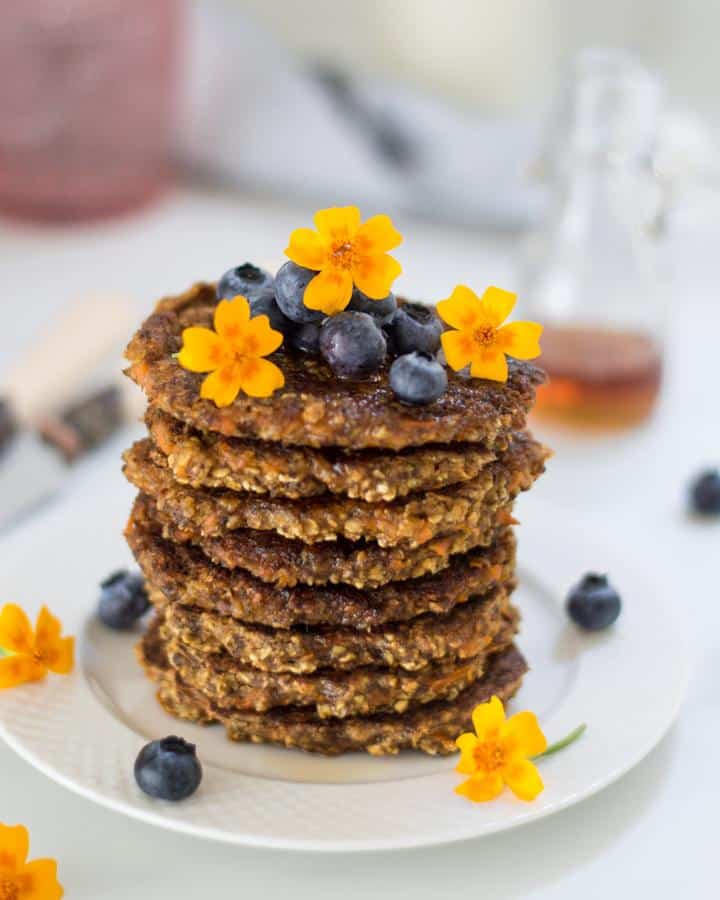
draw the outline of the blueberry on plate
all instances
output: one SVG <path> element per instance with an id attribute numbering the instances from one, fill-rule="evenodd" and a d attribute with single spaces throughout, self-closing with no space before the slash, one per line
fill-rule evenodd
<path id="1" fill-rule="evenodd" d="M 289 260 L 278 271 L 275 278 L 275 298 L 281 310 L 288 318 L 297 323 L 321 322 L 324 317 L 323 313 L 306 307 L 303 300 L 305 289 L 310 281 L 317 275 L 315 271 L 301 267 Z"/>
<path id="2" fill-rule="evenodd" d="M 388 323 L 392 318 L 397 308 L 397 302 L 393 293 L 388 294 L 384 299 L 376 300 L 370 298 L 355 287 L 347 309 L 351 311 L 363 312 L 372 316 L 381 325 Z"/>
<path id="3" fill-rule="evenodd" d="M 320 352 L 337 377 L 352 380 L 360 380 L 374 374 L 383 364 L 386 357 L 386 340 L 382 331 L 371 316 L 361 312 L 345 311 L 329 318 L 322 325 L 320 337 Z"/>
<path id="4" fill-rule="evenodd" d="M 150 604 L 142 575 L 130 573 L 126 570 L 121 570 L 112 574 L 100 584 L 101 590 L 98 608 L 98 616 L 105 625 L 115 630 L 128 630 L 150 609 Z"/>
<path id="5" fill-rule="evenodd" d="M 185 799 L 196 791 L 202 781 L 202 768 L 197 756 L 195 746 L 176 736 L 170 736 L 163 739 L 153 741 L 144 746 L 137 757 L 134 768 L 135 779 L 138 785 L 145 793 L 154 798 L 175 802 Z"/>
<path id="6" fill-rule="evenodd" d="M 253 302 L 264 298 L 272 298 L 274 292 L 273 287 L 274 279 L 270 273 L 250 263 L 246 262 L 225 272 L 218 283 L 217 288 L 217 299 L 230 299 L 238 295 L 244 296 L 252 306 Z"/>
<path id="7" fill-rule="evenodd" d="M 392 363 L 389 373 L 389 381 L 392 391 L 399 400 L 405 403 L 422 405 L 432 403 L 445 393 L 447 386 L 447 373 L 443 366 L 430 354 L 414 352 L 399 357 Z"/>
<path id="8" fill-rule="evenodd" d="M 694 511 L 700 514 L 709 516 L 720 515 L 720 472 L 716 469 L 706 471 L 700 474 L 693 483 L 691 489 L 691 500 Z"/>
<path id="9" fill-rule="evenodd" d="M 388 344 L 392 354 L 398 356 L 415 351 L 432 354 L 436 353 L 440 346 L 440 338 L 443 331 L 443 325 L 435 310 L 431 307 L 417 303 L 406 303 L 398 307 L 393 317 L 385 327 L 388 337 Z"/>
<path id="10" fill-rule="evenodd" d="M 288 342 L 291 347 L 302 352 L 312 354 L 317 354 L 321 351 L 319 346 L 321 326 L 317 323 L 307 323 L 300 325 L 295 325 L 288 335 Z"/>
<path id="11" fill-rule="evenodd" d="M 567 610 L 570 617 L 576 624 L 587 630 L 602 630 L 613 624 L 621 613 L 621 599 L 619 593 L 609 582 L 607 576 L 593 573 L 587 573 L 580 582 L 571 589 L 567 599 Z"/>

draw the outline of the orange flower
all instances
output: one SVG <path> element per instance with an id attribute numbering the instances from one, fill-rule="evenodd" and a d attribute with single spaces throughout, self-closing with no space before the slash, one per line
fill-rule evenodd
<path id="1" fill-rule="evenodd" d="M 215 309 L 214 318 L 215 331 L 202 327 L 188 327 L 182 333 L 183 346 L 177 357 L 179 364 L 190 371 L 209 374 L 203 381 L 200 394 L 202 398 L 213 400 L 218 407 L 228 406 L 235 400 L 241 390 L 250 397 L 268 397 L 285 384 L 283 373 L 275 364 L 262 358 L 278 349 L 283 342 L 283 334 L 272 329 L 267 315 L 250 318 L 250 307 L 245 297 L 237 296 L 230 300 L 222 300 Z"/>
<path id="2" fill-rule="evenodd" d="M 11 655 L 0 658 L 0 688 L 10 688 L 23 683 L 42 680 L 49 671 L 63 675 L 72 672 L 74 657 L 74 637 L 61 638 L 61 624 L 44 605 L 38 615 L 34 633 L 28 618 L 22 609 L 14 604 L 6 604 L 0 612 L 0 646 Z"/>
<path id="3" fill-rule="evenodd" d="M 506 354 L 521 359 L 532 359 L 540 355 L 539 339 L 543 330 L 541 325 L 531 322 L 518 322 L 502 325 L 515 305 L 516 295 L 496 287 L 489 287 L 480 299 L 469 287 L 458 285 L 449 298 L 438 303 L 437 310 L 442 319 L 455 330 L 446 331 L 441 337 L 442 345 L 448 365 L 457 372 L 470 364 L 472 376 L 503 382 L 509 377 Z"/>
<path id="4" fill-rule="evenodd" d="M 63 888 L 57 880 L 57 863 L 51 859 L 40 859 L 27 862 L 29 849 L 29 837 L 27 829 L 23 826 L 7 826 L 0 823 L 0 900 L 60 900 L 64 894 Z"/>
<path id="5" fill-rule="evenodd" d="M 506 720 L 503 703 L 494 695 L 491 700 L 476 707 L 472 717 L 475 733 L 464 733 L 457 739 L 456 744 L 461 752 L 461 759 L 455 771 L 470 777 L 454 790 L 474 802 L 489 801 L 499 796 L 506 784 L 520 800 L 532 801 L 545 788 L 536 766 L 528 759 L 546 752 L 547 743 L 534 714 L 530 712 L 521 712 Z"/>
<path id="6" fill-rule="evenodd" d="M 354 285 L 371 299 L 382 300 L 389 294 L 394 281 L 401 272 L 401 265 L 386 252 L 401 244 L 402 238 L 387 215 L 376 215 L 361 224 L 359 208 L 352 206 L 319 210 L 313 218 L 318 231 L 307 228 L 296 229 L 291 235 L 286 254 L 297 265 L 319 272 L 306 287 L 303 300 L 308 308 L 332 315 L 345 309 L 350 301 Z"/>

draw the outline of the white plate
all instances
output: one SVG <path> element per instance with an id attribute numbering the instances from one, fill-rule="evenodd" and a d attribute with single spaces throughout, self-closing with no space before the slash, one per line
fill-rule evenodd
<path id="1" fill-rule="evenodd" d="M 82 795 L 122 813 L 170 829 L 237 844 L 322 851 L 367 850 L 429 845 L 469 838 L 515 827 L 567 807 L 603 788 L 640 761 L 659 740 L 677 715 L 686 684 L 688 655 L 680 623 L 658 586 L 628 563 L 629 551 L 611 553 L 549 510 L 536 505 L 520 530 L 521 582 L 516 598 L 524 614 L 519 643 L 532 668 L 510 710 L 534 709 L 551 742 L 584 721 L 588 723 L 587 735 L 569 749 L 540 763 L 547 790 L 531 805 L 506 795 L 490 805 L 474 805 L 455 795 L 454 758 L 431 758 L 409 752 L 394 758 L 374 758 L 361 754 L 329 759 L 276 748 L 230 744 L 219 728 L 204 728 L 175 720 L 160 709 L 132 654 L 137 635 L 120 635 L 104 629 L 92 617 L 99 579 L 130 560 L 119 533 L 131 496 L 108 459 L 98 461 L 78 491 L 3 543 L 0 597 L 34 611 L 44 602 L 61 616 L 67 632 L 79 636 L 78 663 L 74 674 L 0 693 L 0 734 L 19 754 L 51 778 Z M 206 775 L 197 795 L 178 805 L 149 800 L 136 788 L 132 763 L 144 741 L 176 732 L 197 744 Z M 622 592 L 625 610 L 615 627 L 599 635 L 583 635 L 566 621 L 561 601 L 570 584 L 588 569 L 609 571 Z"/>

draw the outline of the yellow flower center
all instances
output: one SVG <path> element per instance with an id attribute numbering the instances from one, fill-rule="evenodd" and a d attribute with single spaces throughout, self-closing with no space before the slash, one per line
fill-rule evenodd
<path id="1" fill-rule="evenodd" d="M 19 889 L 15 880 L 3 879 L 0 882 L 0 900 L 19 900 Z"/>
<path id="2" fill-rule="evenodd" d="M 502 745 L 492 741 L 487 741 L 477 745 L 473 751 L 473 757 L 478 768 L 486 772 L 492 772 L 502 767 L 505 762 L 505 751 Z"/>
<path id="3" fill-rule="evenodd" d="M 495 329 L 489 325 L 482 326 L 474 331 L 473 335 L 475 342 L 479 345 L 484 347 L 491 346 L 495 341 Z"/>
<path id="4" fill-rule="evenodd" d="M 333 243 L 331 247 L 330 256 L 333 266 L 339 268 L 348 270 L 353 268 L 355 260 L 355 250 L 353 242 L 345 240 Z"/>

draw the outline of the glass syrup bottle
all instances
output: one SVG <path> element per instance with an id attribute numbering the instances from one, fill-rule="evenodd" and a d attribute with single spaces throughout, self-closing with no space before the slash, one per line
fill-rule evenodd
<path id="1" fill-rule="evenodd" d="M 657 244 L 662 228 L 662 193 L 652 165 L 661 107 L 661 90 L 658 81 L 631 56 L 619 51 L 586 50 L 574 60 L 571 79 L 554 116 L 551 143 L 543 166 L 550 195 L 547 216 L 528 240 L 521 272 L 521 294 L 529 306 L 529 317 L 544 324 L 540 365 L 549 373 L 550 383 L 539 391 L 537 414 L 570 423 L 609 427 L 636 424 L 650 415 L 658 396 L 662 377 L 664 308 L 657 268 Z"/>

